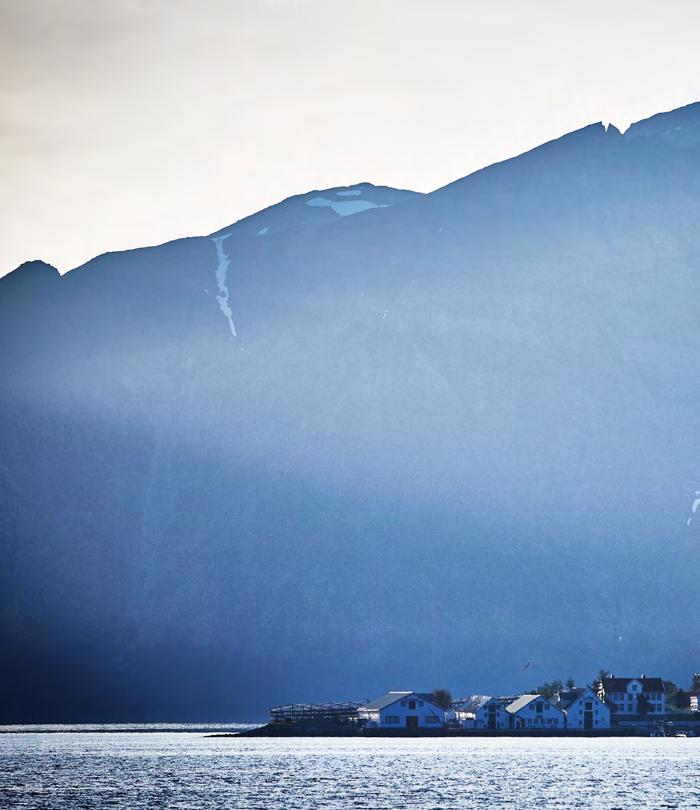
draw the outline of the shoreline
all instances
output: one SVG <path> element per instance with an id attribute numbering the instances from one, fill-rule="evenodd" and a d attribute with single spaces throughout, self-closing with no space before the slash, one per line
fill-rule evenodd
<path id="1" fill-rule="evenodd" d="M 297 737 L 341 737 L 364 738 L 478 738 L 489 737 L 518 738 L 522 737 L 539 738 L 573 738 L 624 737 L 633 738 L 657 736 L 674 736 L 673 734 L 665 735 L 652 735 L 645 729 L 616 728 L 595 730 L 577 729 L 484 730 L 464 729 L 419 729 L 415 730 L 397 729 L 375 729 L 347 728 L 340 726 L 334 728 L 302 727 L 286 727 L 269 724 L 258 728 L 237 732 L 225 732 L 205 735 L 209 737 L 230 738 L 241 737 L 245 738 L 256 737 L 278 738 Z M 700 726 L 695 737 L 700 739 Z"/>

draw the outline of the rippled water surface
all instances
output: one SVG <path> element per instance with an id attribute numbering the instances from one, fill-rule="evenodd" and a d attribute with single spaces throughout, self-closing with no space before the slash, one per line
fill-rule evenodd
<path id="1" fill-rule="evenodd" d="M 485 738 L 465 739 L 354 739 L 342 738 L 278 739 L 208 738 L 201 733 L 173 732 L 68 733 L 54 729 L 52 733 L 0 733 L 0 808 L 130 808 L 236 808 L 433 808 L 681 808 L 700 807 L 700 738 L 580 739 Z"/>

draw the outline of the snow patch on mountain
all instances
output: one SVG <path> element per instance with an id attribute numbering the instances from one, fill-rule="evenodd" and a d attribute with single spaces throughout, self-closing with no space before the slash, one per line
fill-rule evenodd
<path id="1" fill-rule="evenodd" d="M 223 248 L 223 242 L 232 234 L 228 233 L 217 237 L 212 237 L 212 242 L 215 244 L 217 256 L 217 267 L 215 272 L 219 293 L 216 297 L 221 311 L 227 319 L 232 336 L 237 338 L 237 332 L 233 318 L 233 314 L 229 304 L 229 291 L 226 283 L 227 271 L 230 264 L 230 260 Z"/>
<path id="2" fill-rule="evenodd" d="M 329 207 L 341 216 L 349 216 L 369 209 L 390 207 L 391 204 L 378 204 L 365 200 L 359 200 L 337 201 L 324 197 L 315 197 L 306 201 L 306 205 L 312 207 Z"/>
<path id="3" fill-rule="evenodd" d="M 347 189 L 345 190 L 337 191 L 336 196 L 348 197 L 361 195 L 363 193 L 363 189 Z"/>
<path id="4" fill-rule="evenodd" d="M 690 526 L 692 523 L 695 515 L 700 507 L 700 491 L 695 491 L 695 499 L 691 507 L 691 511 L 690 515 L 687 520 L 687 526 Z"/>

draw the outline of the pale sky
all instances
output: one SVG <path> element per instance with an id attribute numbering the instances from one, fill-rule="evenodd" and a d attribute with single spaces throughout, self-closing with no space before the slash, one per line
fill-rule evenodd
<path id="1" fill-rule="evenodd" d="M 320 188 L 363 181 L 427 191 L 599 119 L 626 128 L 632 121 L 700 99 L 699 0 L 180 0 L 0 0 L 0 276 L 26 259 L 41 258 L 65 271 L 102 252 L 159 243 L 182 236 L 208 233 L 290 195 Z"/>

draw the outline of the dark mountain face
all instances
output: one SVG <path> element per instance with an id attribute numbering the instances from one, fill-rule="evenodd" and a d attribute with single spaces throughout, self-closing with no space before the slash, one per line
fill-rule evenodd
<path id="1" fill-rule="evenodd" d="M 700 528 L 690 508 L 700 484 L 697 362 L 700 350 L 700 104 L 619 131 L 596 124 L 423 196 L 369 185 L 332 189 L 290 199 L 211 235 L 98 258 L 62 277 L 41 262 L 25 265 L 0 281 L 0 332 L 5 367 L 0 392 L 0 641 L 7 664 L 0 672 L 1 720 L 256 718 L 271 704 L 294 700 L 363 697 L 389 689 L 449 686 L 459 692 L 511 692 L 555 676 L 591 677 L 600 667 L 683 679 L 697 662 L 691 622 L 700 609 L 697 570 Z"/>

